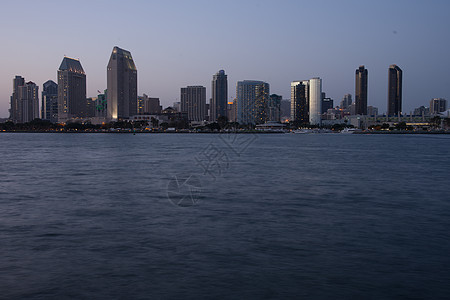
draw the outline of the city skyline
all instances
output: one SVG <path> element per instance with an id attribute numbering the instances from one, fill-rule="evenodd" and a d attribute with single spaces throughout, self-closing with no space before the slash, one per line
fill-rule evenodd
<path id="1" fill-rule="evenodd" d="M 404 72 L 403 85 L 403 112 L 408 113 L 417 107 L 428 104 L 431 98 L 450 98 L 450 63 L 446 54 L 449 23 L 444 12 L 450 8 L 450 4 L 444 1 L 425 3 L 417 1 L 378 2 L 354 5 L 353 1 L 342 3 L 324 1 L 318 4 L 287 1 L 276 3 L 261 1 L 231 2 L 224 4 L 214 1 L 177 2 L 178 10 L 172 11 L 172 5 L 156 2 L 150 3 L 135 1 L 121 11 L 115 8 L 114 2 L 94 2 L 80 1 L 76 8 L 64 3 L 57 6 L 47 2 L 39 3 L 24 1 L 31 9 L 15 25 L 18 32 L 32 28 L 37 32 L 53 31 L 62 40 L 51 47 L 42 42 L 42 34 L 35 34 L 24 40 L 5 30 L 17 15 L 12 3 L 5 3 L 0 16 L 4 28 L 1 35 L 8 45 L 0 50 L 3 57 L 8 57 L 0 73 L 0 117 L 8 117 L 9 102 L 12 91 L 12 80 L 17 74 L 34 82 L 40 87 L 48 80 L 57 81 L 56 70 L 63 55 L 79 58 L 87 75 L 87 97 L 95 97 L 98 91 L 106 89 L 106 67 L 112 46 L 118 46 L 132 52 L 135 63 L 139 66 L 138 93 L 160 98 L 162 106 L 166 107 L 179 100 L 179 87 L 191 85 L 207 86 L 207 99 L 211 98 L 210 82 L 212 74 L 221 69 L 227 70 L 228 79 L 228 101 L 236 96 L 234 88 L 237 81 L 252 79 L 268 82 L 273 92 L 289 100 L 291 82 L 299 78 L 320 77 L 323 81 L 323 89 L 331 99 L 338 101 L 346 94 L 354 94 L 354 70 L 361 64 L 370 70 L 368 105 L 378 107 L 382 113 L 387 111 L 388 80 L 386 70 L 390 64 L 398 64 Z M 64 10 L 93 19 L 96 26 L 89 22 L 60 28 L 54 24 L 64 21 Z M 321 11 L 321 20 L 301 37 L 304 43 L 290 39 L 291 28 L 301 28 L 312 23 L 314 13 Z M 106 15 L 116 16 L 122 13 L 136 14 L 135 21 L 120 21 L 116 31 L 110 31 Z M 356 15 L 368 12 L 364 29 L 355 28 L 351 21 Z M 56 18 L 47 24 L 34 13 L 46 10 Z M 205 17 L 203 21 L 187 22 L 186 11 Z M 258 29 L 266 31 L 268 37 L 248 36 L 248 32 Z M 143 26 L 140 20 L 150 13 L 155 18 L 149 26 Z M 365 29 L 364 43 L 355 38 Z M 244 13 L 251 9 L 258 12 L 254 17 Z M 391 18 L 392 12 L 386 11 L 389 4 L 397 18 Z M 255 22 L 263 18 L 274 22 Z M 425 74 L 438 74 L 429 79 Z M 413 84 L 420 81 L 422 85 Z"/>

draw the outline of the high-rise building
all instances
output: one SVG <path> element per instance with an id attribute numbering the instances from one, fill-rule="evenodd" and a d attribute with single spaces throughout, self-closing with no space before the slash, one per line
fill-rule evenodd
<path id="1" fill-rule="evenodd" d="M 138 100 L 137 91 L 137 70 L 130 52 L 118 47 L 114 47 L 107 67 L 107 100 L 108 118 L 112 120 L 126 119 L 138 113 L 138 108 L 137 104 Z"/>
<path id="2" fill-rule="evenodd" d="M 43 84 L 42 97 L 41 114 L 41 118 L 45 120 L 49 120 L 50 122 L 54 123 L 58 122 L 58 86 L 53 80 L 48 80 Z"/>
<path id="3" fill-rule="evenodd" d="M 315 77 L 309 80 L 309 121 L 310 125 L 321 125 L 321 117 L 322 107 L 321 109 L 322 101 L 321 102 L 322 94 L 322 81 L 319 77 Z"/>
<path id="4" fill-rule="evenodd" d="M 280 122 L 281 120 L 281 106 L 282 96 L 274 94 L 270 95 L 267 107 L 268 111 L 267 116 L 267 121 L 272 122 Z"/>
<path id="5" fill-rule="evenodd" d="M 387 115 L 395 116 L 402 113 L 402 70 L 398 66 L 394 64 L 389 67 L 388 72 L 388 108 Z"/>
<path id="6" fill-rule="evenodd" d="M 181 111 L 187 113 L 188 121 L 204 121 L 206 116 L 206 88 L 202 86 L 188 86 L 181 89 Z"/>
<path id="7" fill-rule="evenodd" d="M 227 82 L 227 76 L 224 70 L 221 70 L 214 75 L 213 74 L 212 87 L 212 96 L 210 104 L 210 121 L 215 122 L 221 116 L 227 116 L 228 87 Z"/>
<path id="8" fill-rule="evenodd" d="M 367 109 L 367 114 L 370 116 L 377 116 L 378 114 L 378 108 L 373 106 L 368 106 Z"/>
<path id="9" fill-rule="evenodd" d="M 58 71 L 58 122 L 66 122 L 70 119 L 84 117 L 86 109 L 86 76 L 79 60 L 67 57 L 64 57 Z"/>
<path id="10" fill-rule="evenodd" d="M 143 95 L 138 97 L 139 109 L 138 113 L 141 114 L 160 114 L 162 110 L 162 106 L 160 104 L 160 100 L 161 99 L 157 98 L 148 97 L 148 95 L 144 94 Z"/>
<path id="11" fill-rule="evenodd" d="M 352 103 L 352 95 L 350 94 L 345 94 L 340 104 L 340 108 L 345 109 L 347 109 Z"/>
<path id="12" fill-rule="evenodd" d="M 332 108 L 334 107 L 334 103 L 333 99 L 328 97 L 324 97 L 322 100 L 322 114 L 327 112 L 327 110 Z"/>
<path id="13" fill-rule="evenodd" d="M 447 100 L 442 98 L 432 98 L 434 99 L 430 100 L 430 114 L 432 115 L 436 115 L 441 112 L 443 112 L 447 110 Z"/>
<path id="14" fill-rule="evenodd" d="M 259 124 L 263 124 L 267 122 L 269 117 L 269 85 L 267 84 L 256 85 L 255 98 L 255 111 L 254 124 L 258 125 Z"/>
<path id="15" fill-rule="evenodd" d="M 13 122 L 17 122 L 22 119 L 22 114 L 20 108 L 21 102 L 20 104 L 19 97 L 19 93 L 18 91 L 20 86 L 22 86 L 25 84 L 25 80 L 23 77 L 19 76 L 15 76 L 13 80 L 13 91 L 10 102 L 11 107 L 10 110 L 10 118 Z"/>
<path id="16" fill-rule="evenodd" d="M 302 81 L 295 81 L 291 82 L 291 114 L 290 121 L 299 126 L 304 125 L 309 123 L 309 101 L 308 103 L 309 95 L 309 81 L 306 80 Z"/>
<path id="17" fill-rule="evenodd" d="M 267 112 L 266 108 L 269 94 L 270 87 L 268 83 L 261 81 L 243 80 L 245 81 L 238 81 L 236 86 L 237 104 L 237 121 L 241 124 L 254 124 L 252 125 L 263 123 Z"/>
<path id="18" fill-rule="evenodd" d="M 280 107 L 280 111 L 282 122 L 290 120 L 291 106 L 291 100 L 289 99 L 282 99 L 281 102 Z"/>
<path id="19" fill-rule="evenodd" d="M 369 70 L 365 69 L 364 65 L 362 65 L 356 70 L 355 83 L 355 113 L 358 115 L 367 115 L 367 105 L 368 85 L 368 71 Z"/>
<path id="20" fill-rule="evenodd" d="M 18 87 L 19 105 L 19 115 L 18 113 L 19 119 L 16 121 L 19 123 L 24 123 L 29 122 L 39 117 L 39 105 L 38 90 L 38 86 L 33 82 L 30 81 L 21 86 Z"/>
<path id="21" fill-rule="evenodd" d="M 228 121 L 231 122 L 237 122 L 237 99 L 235 99 L 231 102 L 228 102 L 227 107 L 227 113 Z"/>
<path id="22" fill-rule="evenodd" d="M 97 99 L 95 105 L 95 117 L 102 118 L 104 121 L 107 117 L 107 89 L 106 91 L 105 89 L 103 94 L 98 94 Z"/>

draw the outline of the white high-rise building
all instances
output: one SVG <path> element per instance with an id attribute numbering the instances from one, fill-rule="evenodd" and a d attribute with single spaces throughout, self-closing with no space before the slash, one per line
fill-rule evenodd
<path id="1" fill-rule="evenodd" d="M 319 77 L 315 77 L 309 80 L 309 121 L 310 125 L 321 125 L 321 119 L 322 103 L 321 99 L 322 93 L 322 81 Z"/>

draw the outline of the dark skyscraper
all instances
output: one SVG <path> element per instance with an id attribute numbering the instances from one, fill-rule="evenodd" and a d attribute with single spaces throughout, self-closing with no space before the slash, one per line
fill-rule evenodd
<path id="1" fill-rule="evenodd" d="M 269 101 L 267 107 L 268 111 L 267 116 L 267 121 L 274 122 L 280 122 L 281 120 L 281 106 L 282 96 L 276 94 L 272 94 L 271 96 L 270 94 Z"/>
<path id="2" fill-rule="evenodd" d="M 216 119 L 221 116 L 227 116 L 227 103 L 228 95 L 227 76 L 223 70 L 218 71 L 213 77 L 212 84 L 212 96 L 210 106 L 210 121 L 214 122 L 218 120 Z"/>
<path id="3" fill-rule="evenodd" d="M 369 70 L 365 69 L 364 65 L 362 65 L 356 70 L 355 83 L 355 114 L 360 115 L 367 115 L 367 97 L 368 91 L 368 71 Z"/>
<path id="4" fill-rule="evenodd" d="M 14 122 L 18 122 L 21 118 L 20 108 L 19 93 L 19 87 L 24 85 L 25 84 L 25 80 L 23 77 L 19 76 L 15 76 L 13 80 L 13 92 L 11 98 L 10 119 Z"/>
<path id="5" fill-rule="evenodd" d="M 126 119 L 138 113 L 138 108 L 137 104 L 138 100 L 137 89 L 137 70 L 130 52 L 118 47 L 114 47 L 107 67 L 107 100 L 108 118 L 113 120 Z"/>
<path id="6" fill-rule="evenodd" d="M 206 88 L 202 86 L 189 86 L 181 89 L 181 111 L 187 113 L 188 119 L 190 121 L 197 121 L 197 122 L 205 120 L 206 112 Z"/>
<path id="7" fill-rule="evenodd" d="M 389 67 L 388 72 L 388 109 L 387 114 L 392 116 L 397 115 L 402 112 L 402 70 L 398 66 L 394 64 Z"/>
<path id="8" fill-rule="evenodd" d="M 66 57 L 65 56 L 58 70 L 58 122 L 67 122 L 69 119 L 83 117 L 86 106 L 86 76 L 79 60 Z"/>
<path id="9" fill-rule="evenodd" d="M 42 99 L 41 114 L 41 118 L 50 121 L 55 124 L 58 120 L 58 86 L 53 80 L 49 80 L 43 84 Z"/>
<path id="10" fill-rule="evenodd" d="M 309 120 L 309 114 L 308 91 L 308 81 L 295 81 L 291 83 L 291 116 L 290 120 L 297 126 L 308 124 Z"/>

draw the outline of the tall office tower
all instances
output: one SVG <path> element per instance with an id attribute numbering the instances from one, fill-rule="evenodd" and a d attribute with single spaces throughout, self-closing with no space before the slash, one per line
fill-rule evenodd
<path id="1" fill-rule="evenodd" d="M 189 86 L 181 89 L 181 111 L 187 113 L 188 121 L 204 121 L 206 116 L 206 88 L 202 86 Z"/>
<path id="2" fill-rule="evenodd" d="M 65 56 L 57 72 L 58 82 L 58 122 L 65 122 L 73 118 L 84 117 L 84 113 L 86 109 L 86 76 L 79 60 L 66 57 Z"/>
<path id="3" fill-rule="evenodd" d="M 14 122 L 18 122 L 21 118 L 21 111 L 20 106 L 21 104 L 19 100 L 19 93 L 18 91 L 20 86 L 22 86 L 25 84 L 25 80 L 23 77 L 19 76 L 15 76 L 13 80 L 13 92 L 11 97 L 10 98 L 10 106 L 11 104 L 10 111 L 10 119 Z"/>
<path id="4" fill-rule="evenodd" d="M 322 100 L 322 114 L 327 112 L 327 110 L 332 108 L 334 107 L 334 103 L 333 99 L 332 99 L 328 97 L 324 97 Z"/>
<path id="5" fill-rule="evenodd" d="M 291 111 L 291 100 L 289 99 L 282 99 L 281 101 L 280 108 L 280 112 L 282 121 L 285 121 L 290 119 Z"/>
<path id="6" fill-rule="evenodd" d="M 107 89 L 106 91 L 105 89 L 103 94 L 98 94 L 96 104 L 95 111 L 95 116 L 101 118 L 107 118 Z"/>
<path id="7" fill-rule="evenodd" d="M 281 120 L 281 106 L 282 96 L 274 94 L 273 94 L 271 95 L 270 95 L 267 107 L 268 108 L 267 121 L 274 122 L 280 122 Z"/>
<path id="8" fill-rule="evenodd" d="M 49 121 L 55 124 L 58 120 L 58 86 L 53 80 L 49 80 L 43 84 L 41 112 L 41 118 Z"/>
<path id="9" fill-rule="evenodd" d="M 355 83 L 355 109 L 356 109 L 355 113 L 358 115 L 367 115 L 367 105 L 368 83 L 368 71 L 369 70 L 365 69 L 364 65 L 362 65 L 356 70 Z"/>
<path id="10" fill-rule="evenodd" d="M 268 111 L 269 97 L 269 85 L 267 84 L 256 85 L 255 98 L 255 110 L 254 123 L 252 124 L 263 124 L 267 122 L 269 115 Z"/>
<path id="11" fill-rule="evenodd" d="M 394 116 L 398 115 L 402 110 L 402 70 L 398 66 L 394 64 L 389 67 L 388 72 L 388 110 L 387 114 Z"/>
<path id="12" fill-rule="evenodd" d="M 107 102 L 108 116 L 111 120 L 126 119 L 138 113 L 138 108 L 137 103 L 138 99 L 137 92 L 137 70 L 130 52 L 118 47 L 114 47 L 107 67 Z"/>
<path id="13" fill-rule="evenodd" d="M 24 123 L 29 122 L 39 117 L 39 105 L 38 90 L 38 86 L 33 82 L 30 81 L 21 86 L 18 87 L 19 106 L 19 118 L 18 123 Z"/>
<path id="14" fill-rule="evenodd" d="M 293 122 L 297 126 L 308 124 L 309 120 L 309 101 L 308 103 L 309 95 L 309 83 L 308 79 L 303 81 L 295 81 L 291 82 L 291 114 L 290 121 Z"/>
<path id="15" fill-rule="evenodd" d="M 347 109 L 352 103 L 352 95 L 350 94 L 345 94 L 340 104 L 340 108 L 345 109 Z"/>
<path id="16" fill-rule="evenodd" d="M 432 98 L 434 99 L 430 100 L 430 114 L 432 115 L 436 115 L 441 112 L 443 112 L 447 110 L 447 103 L 446 99 L 440 98 Z"/>
<path id="17" fill-rule="evenodd" d="M 228 93 L 227 76 L 224 70 L 221 70 L 214 75 L 213 74 L 212 87 L 212 96 L 210 104 L 210 121 L 215 122 L 221 116 L 227 116 L 227 107 Z"/>
<path id="18" fill-rule="evenodd" d="M 322 109 L 321 107 L 322 103 L 321 99 L 322 93 L 322 81 L 319 77 L 315 77 L 309 80 L 309 123 L 312 125 L 321 125 L 321 113 Z"/>
<path id="19" fill-rule="evenodd" d="M 263 119 L 265 111 L 264 108 L 267 102 L 270 88 L 268 83 L 261 81 L 243 80 L 245 81 L 238 81 L 236 86 L 237 104 L 237 121 L 241 124 L 258 124 L 257 121 L 260 122 L 262 117 Z"/>
<path id="20" fill-rule="evenodd" d="M 231 122 L 237 122 L 237 99 L 235 99 L 231 102 L 228 102 L 227 107 L 228 107 L 227 112 L 228 121 Z"/>

